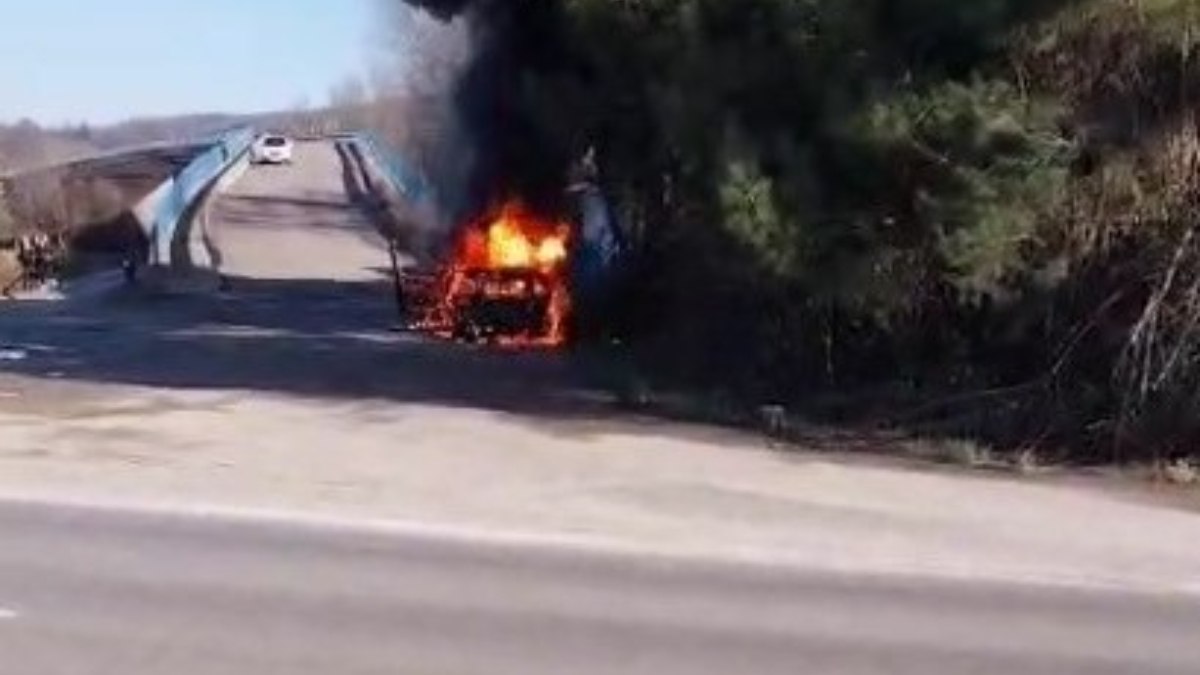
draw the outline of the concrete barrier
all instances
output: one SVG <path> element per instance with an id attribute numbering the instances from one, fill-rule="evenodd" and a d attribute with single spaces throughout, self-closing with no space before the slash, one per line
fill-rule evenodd
<path id="1" fill-rule="evenodd" d="M 155 217 L 167 193 L 172 189 L 173 177 L 169 177 L 134 205 L 131 212 L 139 224 L 148 241 L 154 228 Z"/>
<path id="2" fill-rule="evenodd" d="M 191 260 L 194 266 L 214 270 L 219 276 L 223 262 L 218 236 L 211 224 L 213 206 L 217 197 L 226 192 L 244 176 L 251 164 L 249 153 L 243 153 L 218 179 L 203 197 L 195 218 L 189 230 L 189 244 Z"/>
<path id="3" fill-rule="evenodd" d="M 242 175 L 248 165 L 249 152 L 256 133 L 247 127 L 225 134 L 181 171 L 166 181 L 138 205 L 134 213 L 146 229 L 150 244 L 149 267 L 140 274 L 143 284 L 156 291 L 172 293 L 213 292 L 221 287 L 220 255 L 208 225 L 210 197 L 226 189 Z"/>
<path id="4" fill-rule="evenodd" d="M 210 148 L 195 158 L 192 162 L 169 181 L 169 186 L 156 206 L 150 238 L 150 260 L 153 265 L 187 268 L 191 266 L 189 225 L 197 213 L 196 209 L 212 186 L 249 151 L 255 136 L 252 129 L 240 129 L 225 134 Z"/>

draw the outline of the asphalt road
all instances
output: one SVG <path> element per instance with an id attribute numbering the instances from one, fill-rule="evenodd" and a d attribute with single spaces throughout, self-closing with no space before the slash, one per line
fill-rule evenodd
<path id="1" fill-rule="evenodd" d="M 386 247 L 369 213 L 357 199 L 362 190 L 360 172 L 340 154 L 344 151 L 333 142 L 302 142 L 295 144 L 293 164 L 284 166 L 266 165 L 251 167 L 227 190 L 215 197 L 208 217 L 215 242 L 221 251 L 219 267 L 226 276 L 262 281 L 297 280 L 350 283 L 383 280 L 388 262 Z"/>
<path id="2" fill-rule="evenodd" d="M 559 354 L 495 354 L 394 333 L 385 251 L 351 184 L 354 177 L 330 144 L 301 144 L 294 167 L 254 167 L 213 202 L 209 224 L 231 287 L 220 293 L 165 298 L 134 293 L 85 302 L 30 304 L 0 313 L 0 494 L 190 506 L 202 504 L 426 524 L 423 532 L 371 530 L 0 504 L 0 675 L 371 673 L 434 675 L 574 673 L 889 673 L 1200 673 L 1200 520 L 1194 514 L 1107 492 L 837 461 L 814 453 L 771 451 L 756 438 L 631 416 L 595 399 Z M 516 537 L 548 544 L 502 544 Z M 446 536 L 471 530 L 495 537 Z"/>
<path id="3" fill-rule="evenodd" d="M 1068 675 L 1192 673 L 1200 671 L 1200 606 L 1194 599 L 998 585 L 964 586 L 941 582 L 812 574 L 759 567 L 646 558 L 303 525 L 5 503 L 0 517 L 0 672 L 13 675 L 250 674 L 355 673 L 493 675 L 636 673 L 659 675 L 837 673 L 841 675 L 971 673 Z"/>

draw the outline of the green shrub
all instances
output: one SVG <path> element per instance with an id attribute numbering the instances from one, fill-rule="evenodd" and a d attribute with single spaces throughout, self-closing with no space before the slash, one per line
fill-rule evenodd
<path id="1" fill-rule="evenodd" d="M 1189 446 L 1200 409 L 1195 364 L 1200 363 L 1200 247 L 1187 237 L 1200 211 L 1200 142 L 1195 141 L 1194 103 L 1200 96 L 1197 4 L 1192 0 L 865 0 L 645 0 L 533 0 L 523 3 L 483 3 L 489 11 L 508 13 L 513 53 L 523 66 L 504 94 L 506 127 L 520 131 L 503 144 L 509 185 L 542 186 L 564 161 L 594 148 L 602 180 L 633 249 L 621 300 L 610 318 L 635 347 L 642 365 L 695 386 L 737 391 L 749 399 L 802 403 L 816 390 L 896 386 L 909 399 L 948 397 L 969 390 L 1015 392 L 1007 397 L 962 396 L 978 410 L 945 412 L 975 425 L 955 430 L 1004 445 L 1068 444 L 1078 459 L 1097 459 L 1126 442 L 1139 453 Z M 1156 437 L 1149 428 L 1160 423 L 1170 430 Z"/>

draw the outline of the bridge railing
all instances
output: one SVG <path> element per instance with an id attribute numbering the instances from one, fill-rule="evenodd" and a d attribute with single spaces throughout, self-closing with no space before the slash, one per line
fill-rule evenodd
<path id="1" fill-rule="evenodd" d="M 373 162 L 378 169 L 384 174 L 390 185 L 397 193 L 412 204 L 416 204 L 436 201 L 435 192 L 423 173 L 409 163 L 397 152 L 390 148 L 386 142 L 372 132 L 358 132 L 349 135 L 348 140 L 357 146 L 364 156 Z"/>
<path id="2" fill-rule="evenodd" d="M 209 148 L 198 155 L 183 169 L 168 179 L 161 191 L 161 197 L 155 206 L 149 234 L 150 242 L 149 258 L 153 264 L 168 265 L 173 261 L 178 239 L 182 233 L 180 229 L 193 213 L 194 207 L 221 175 L 248 152 L 256 136 L 256 132 L 250 128 L 241 128 L 226 132 L 216 139 Z"/>

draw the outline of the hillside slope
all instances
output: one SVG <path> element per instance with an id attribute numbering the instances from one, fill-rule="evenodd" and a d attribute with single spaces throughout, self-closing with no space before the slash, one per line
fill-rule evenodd
<path id="1" fill-rule="evenodd" d="M 507 59 L 483 58 L 475 81 L 498 82 L 488 116 L 501 116 L 506 134 L 487 148 L 502 171 L 499 189 L 536 190 L 592 147 L 633 249 L 628 287 L 612 304 L 578 309 L 625 336 L 644 371 L 668 383 L 749 402 L 782 401 L 803 409 L 832 396 L 840 403 L 817 413 L 892 421 L 920 433 L 951 433 L 1084 461 L 1187 455 L 1200 439 L 1200 148 L 1194 111 L 1200 96 L 1200 7 L 1192 0 L 900 0 L 865 2 L 654 0 L 633 4 L 588 0 L 540 1 L 514 6 L 479 2 Z"/>

